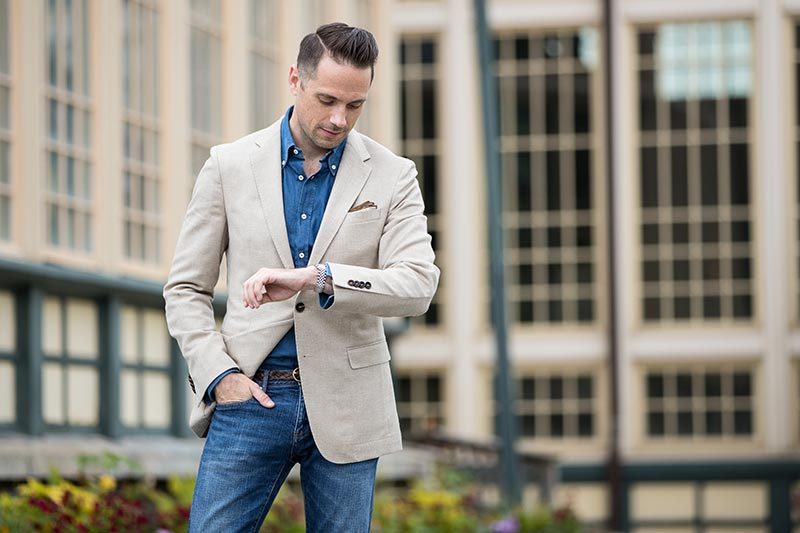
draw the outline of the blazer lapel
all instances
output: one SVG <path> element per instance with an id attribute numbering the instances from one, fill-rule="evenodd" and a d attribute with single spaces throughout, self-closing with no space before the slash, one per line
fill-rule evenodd
<path id="1" fill-rule="evenodd" d="M 349 134 L 342 159 L 320 227 L 309 260 L 310 265 L 318 264 L 330 245 L 333 238 L 344 220 L 347 213 L 365 184 L 371 172 L 371 166 L 365 163 L 370 157 L 358 133 L 354 131 Z"/>
<path id="2" fill-rule="evenodd" d="M 265 130 L 264 134 L 255 141 L 256 146 L 250 155 L 251 166 L 264 217 L 266 219 L 270 234 L 278 253 L 285 268 L 294 268 L 285 222 L 282 187 L 282 172 L 280 148 L 280 120 Z"/>

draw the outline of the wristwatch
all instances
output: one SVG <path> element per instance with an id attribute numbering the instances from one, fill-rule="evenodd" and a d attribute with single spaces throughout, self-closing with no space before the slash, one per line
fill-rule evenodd
<path id="1" fill-rule="evenodd" d="M 315 290 L 316 293 L 323 293 L 327 276 L 325 266 L 321 264 L 317 264 L 315 267 L 317 271 L 317 275 L 316 279 Z"/>

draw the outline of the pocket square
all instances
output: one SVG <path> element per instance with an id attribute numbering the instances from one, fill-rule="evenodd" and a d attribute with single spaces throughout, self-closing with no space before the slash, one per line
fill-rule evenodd
<path id="1" fill-rule="evenodd" d="M 371 201 L 366 201 L 362 203 L 354 206 L 350 208 L 348 212 L 352 213 L 358 211 L 369 208 L 377 208 L 377 204 Z"/>

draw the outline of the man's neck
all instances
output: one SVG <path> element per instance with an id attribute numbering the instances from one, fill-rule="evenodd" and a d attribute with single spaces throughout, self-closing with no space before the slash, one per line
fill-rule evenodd
<path id="1" fill-rule="evenodd" d="M 289 120 L 289 128 L 295 143 L 301 150 L 306 160 L 318 160 L 322 158 L 326 152 L 315 145 L 305 136 L 297 118 L 296 113 L 293 113 Z"/>

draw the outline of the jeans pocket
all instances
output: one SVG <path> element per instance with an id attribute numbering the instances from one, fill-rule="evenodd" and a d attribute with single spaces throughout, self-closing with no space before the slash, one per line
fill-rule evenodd
<path id="1" fill-rule="evenodd" d="M 250 398 L 242 400 L 238 400 L 220 403 L 216 404 L 216 410 L 225 409 L 235 408 L 241 406 L 242 406 L 250 402 L 255 400 L 255 398 L 251 396 Z"/>

